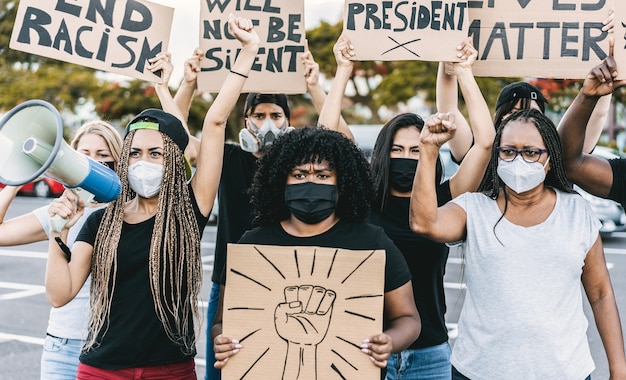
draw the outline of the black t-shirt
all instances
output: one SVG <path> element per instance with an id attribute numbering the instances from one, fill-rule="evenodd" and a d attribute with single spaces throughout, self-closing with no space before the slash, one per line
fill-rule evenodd
<path id="1" fill-rule="evenodd" d="M 181 351 L 181 347 L 172 342 L 167 336 L 163 326 L 156 314 L 150 285 L 148 259 L 155 217 L 136 224 L 123 223 L 118 249 L 116 283 L 112 297 L 108 329 L 104 335 L 102 329 L 98 334 L 99 345 L 87 352 L 82 352 L 80 358 L 81 362 L 94 367 L 110 370 L 181 362 L 193 358 L 196 354 L 184 355 Z M 90 215 L 78 236 L 76 241 L 83 241 L 93 246 L 105 210 L 101 209 Z M 208 219 L 200 213 L 192 191 L 191 198 L 198 225 L 198 230 L 202 231 Z M 192 330 L 189 337 L 193 336 Z M 107 329 L 106 323 L 103 329 Z"/>
<path id="2" fill-rule="evenodd" d="M 609 193 L 608 198 L 620 203 L 622 207 L 626 208 L 626 159 L 617 158 L 609 160 L 613 171 L 613 183 Z"/>
<path id="3" fill-rule="evenodd" d="M 394 290 L 408 282 L 412 278 L 407 265 L 400 251 L 385 234 L 382 228 L 364 222 L 354 223 L 340 221 L 327 231 L 321 234 L 309 237 L 298 237 L 288 234 L 279 223 L 258 227 L 245 233 L 237 243 L 242 244 L 276 245 L 285 246 L 313 246 L 337 248 L 355 250 L 384 249 L 386 253 L 385 276 L 385 293 Z M 221 283 L 225 285 L 225 274 L 221 279 Z"/>
<path id="4" fill-rule="evenodd" d="M 410 197 L 389 196 L 386 207 L 383 213 L 372 213 L 369 219 L 370 223 L 383 227 L 384 231 L 400 250 L 406 260 L 412 276 L 412 283 L 415 302 L 421 318 L 422 326 L 420 335 L 416 341 L 411 344 L 410 349 L 430 347 L 444 343 L 448 340 L 447 329 L 445 325 L 445 316 L 446 308 L 443 284 L 443 278 L 449 250 L 445 244 L 435 242 L 412 232 L 409 225 Z M 445 182 L 437 187 L 439 206 L 451 200 L 449 181 Z"/>
<path id="5" fill-rule="evenodd" d="M 218 194 L 219 209 L 218 222 L 212 281 L 218 283 L 225 267 L 227 250 L 227 244 L 237 242 L 244 232 L 252 228 L 253 215 L 250 207 L 248 191 L 251 185 L 253 177 L 257 167 L 257 158 L 251 153 L 245 151 L 237 144 L 226 143 L 224 147 L 224 158 Z"/>

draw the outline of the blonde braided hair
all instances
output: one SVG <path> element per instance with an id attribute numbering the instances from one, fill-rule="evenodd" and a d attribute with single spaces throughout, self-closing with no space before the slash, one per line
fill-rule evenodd
<path id="1" fill-rule="evenodd" d="M 202 269 L 200 243 L 201 237 L 194 211 L 190 201 L 191 197 L 186 180 L 184 157 L 179 147 L 166 134 L 162 134 L 164 142 L 164 162 L 163 175 L 149 253 L 149 269 L 150 283 L 155 311 L 169 339 L 180 347 L 183 354 L 192 354 L 195 349 L 195 334 L 192 329 L 194 321 L 200 326 L 201 318 L 196 304 L 202 281 Z M 88 350 L 97 346 L 98 333 L 103 329 L 102 335 L 106 334 L 109 322 L 112 297 L 115 290 L 115 281 L 117 270 L 118 247 L 124 216 L 124 207 L 126 202 L 134 198 L 135 194 L 130 187 L 127 179 L 130 148 L 135 132 L 131 130 L 125 138 L 118 170 L 122 183 L 121 196 L 106 207 L 95 241 L 92 261 L 91 314 L 88 339 L 84 349 Z"/>

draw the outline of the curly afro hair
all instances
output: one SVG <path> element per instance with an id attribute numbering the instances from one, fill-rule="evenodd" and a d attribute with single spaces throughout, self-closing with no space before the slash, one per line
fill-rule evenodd
<path id="1" fill-rule="evenodd" d="M 338 201 L 335 213 L 339 219 L 349 221 L 364 221 L 368 214 L 373 195 L 373 190 L 369 166 L 365 157 L 355 144 L 341 133 L 320 127 L 303 127 L 283 135 L 272 144 L 267 151 L 258 161 L 258 167 L 250 189 L 251 205 L 255 218 L 253 224 L 257 226 L 270 224 L 289 219 L 290 213 L 284 198 L 284 193 L 288 175 L 294 167 L 302 164 L 327 161 L 331 169 L 336 170 L 337 180 Z"/>

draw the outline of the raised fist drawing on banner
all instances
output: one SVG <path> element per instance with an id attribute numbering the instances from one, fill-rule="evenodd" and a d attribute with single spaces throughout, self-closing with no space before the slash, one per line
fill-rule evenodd
<path id="1" fill-rule="evenodd" d="M 316 379 L 316 355 L 317 345 L 322 342 L 329 329 L 333 306 L 336 296 L 334 291 L 320 286 L 306 285 L 290 286 L 284 289 L 285 302 L 277 305 L 274 316 L 276 330 L 279 336 L 287 342 L 288 346 L 283 375 L 283 379 Z"/>

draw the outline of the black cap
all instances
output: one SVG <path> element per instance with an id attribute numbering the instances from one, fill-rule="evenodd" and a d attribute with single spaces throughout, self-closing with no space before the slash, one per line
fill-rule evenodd
<path id="1" fill-rule="evenodd" d="M 513 100 L 526 99 L 535 100 L 541 108 L 542 110 L 545 109 L 545 104 L 549 102 L 542 94 L 538 88 L 526 82 L 515 82 L 510 84 L 509 84 L 502 89 L 497 99 L 496 105 L 496 109 L 500 108 L 504 104 Z"/>
<path id="2" fill-rule="evenodd" d="M 131 130 L 144 129 L 150 129 L 157 130 L 169 136 L 178 146 L 183 153 L 189 141 L 189 137 L 180 120 L 173 115 L 159 109 L 146 109 L 136 116 L 127 126 L 125 130 L 125 137 Z"/>
<path id="3" fill-rule="evenodd" d="M 247 115 L 248 111 L 252 108 L 259 104 L 266 103 L 272 103 L 277 105 L 282 108 L 287 119 L 291 118 L 290 117 L 290 110 L 288 102 L 287 96 L 283 94 L 271 94 L 251 93 L 247 96 L 245 104 L 244 115 Z"/>

